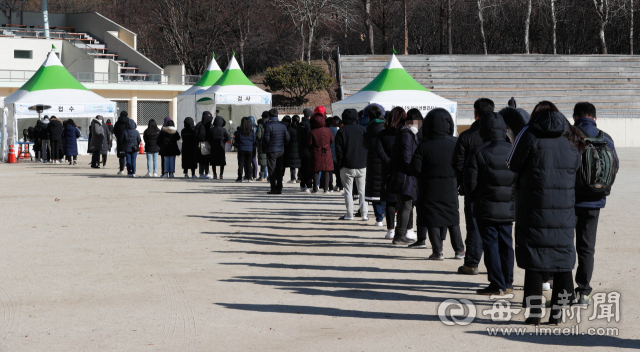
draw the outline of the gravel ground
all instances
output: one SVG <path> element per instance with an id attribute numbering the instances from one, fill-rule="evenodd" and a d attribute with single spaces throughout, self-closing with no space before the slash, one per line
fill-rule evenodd
<path id="1" fill-rule="evenodd" d="M 235 183 L 236 156 L 229 152 L 226 180 L 147 179 L 116 176 L 117 162 L 112 156 L 106 169 L 95 170 L 88 167 L 89 157 L 80 157 L 80 166 L 32 163 L 0 164 L 0 199 L 1 211 L 0 282 L 0 351 L 291 351 L 382 351 L 419 350 L 492 351 L 513 350 L 557 351 L 558 346 L 591 350 L 640 349 L 639 278 L 638 262 L 640 251 L 638 236 L 640 200 L 640 149 L 620 149 L 622 167 L 606 209 L 601 213 L 592 286 L 596 292 L 620 292 L 620 305 L 600 305 L 596 313 L 606 313 L 606 307 L 619 308 L 618 320 L 590 319 L 593 309 L 582 312 L 582 322 L 569 321 L 559 326 L 561 336 L 539 336 L 532 326 L 523 335 L 489 336 L 488 328 L 524 328 L 522 312 L 512 316 L 510 322 L 494 322 L 485 312 L 498 300 L 473 294 L 476 289 L 487 284 L 483 265 L 478 276 L 461 276 L 454 273 L 460 264 L 447 242 L 444 262 L 427 262 L 428 251 L 392 247 L 384 237 L 384 228 L 375 228 L 372 221 L 338 222 L 345 208 L 340 194 L 316 196 L 299 192 L 297 185 L 287 184 L 281 196 L 267 196 L 267 183 Z M 438 316 L 438 306 L 447 299 L 467 299 L 475 305 L 477 318 L 469 325 L 446 326 Z M 517 311 L 521 308 L 524 270 L 515 269 L 516 290 L 509 307 Z M 146 166 L 144 156 L 138 159 L 139 175 Z M 589 332 L 609 334 L 614 336 L 589 336 Z"/>

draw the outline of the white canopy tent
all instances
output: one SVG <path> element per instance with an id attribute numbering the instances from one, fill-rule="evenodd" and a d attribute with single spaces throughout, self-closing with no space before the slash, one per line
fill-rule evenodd
<path id="1" fill-rule="evenodd" d="M 28 108 L 37 105 L 46 105 L 52 108 L 43 111 L 42 115 L 54 115 L 59 118 L 90 118 L 100 114 L 105 118 L 116 118 L 116 103 L 108 100 L 90 91 L 75 79 L 62 65 L 55 52 L 51 51 L 47 57 L 40 69 L 18 90 L 4 99 L 4 106 L 6 110 L 6 115 L 3 119 L 3 127 L 6 123 L 6 133 L 2 132 L 2 154 L 5 161 L 9 146 L 18 143 L 23 129 L 35 125 L 35 121 L 39 118 L 38 112 Z"/>
<path id="2" fill-rule="evenodd" d="M 215 104 L 215 109 L 220 110 L 218 115 L 222 117 L 227 121 L 231 121 L 234 126 L 239 126 L 242 117 L 249 116 L 255 116 L 257 121 L 263 111 L 271 109 L 272 98 L 272 94 L 265 91 L 254 85 L 245 75 L 242 71 L 235 57 L 233 57 L 224 73 L 214 85 L 201 94 L 197 94 L 198 101 L 202 104 L 207 101 L 213 101 Z M 231 126 L 227 125 L 227 129 L 231 129 Z"/>
<path id="3" fill-rule="evenodd" d="M 416 81 L 403 67 L 394 54 L 391 58 L 383 70 L 370 83 L 357 93 L 338 102 L 332 104 L 332 109 L 333 115 L 340 116 L 345 109 L 353 108 L 359 110 L 372 103 L 380 104 L 387 111 L 399 106 L 407 110 L 414 108 L 418 108 L 424 117 L 431 110 L 438 108 L 443 108 L 449 111 L 452 116 L 453 121 L 457 124 L 457 102 L 448 100 L 430 92 Z"/>
<path id="4" fill-rule="evenodd" d="M 182 130 L 184 126 L 184 119 L 187 117 L 192 117 L 197 124 L 201 119 L 204 111 L 210 111 L 214 114 L 215 104 L 211 101 L 205 100 L 206 104 L 198 103 L 197 100 L 198 100 L 197 95 L 203 93 L 217 82 L 223 74 L 216 61 L 214 56 L 205 72 L 195 85 L 177 96 L 178 114 L 178 119 L 177 123 L 178 131 Z"/>

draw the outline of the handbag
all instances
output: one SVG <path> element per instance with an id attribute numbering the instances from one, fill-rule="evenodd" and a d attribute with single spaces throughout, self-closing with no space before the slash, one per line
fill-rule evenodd
<path id="1" fill-rule="evenodd" d="M 202 155 L 210 155 L 211 153 L 211 146 L 209 142 L 199 142 L 199 146 L 201 154 Z"/>
<path id="2" fill-rule="evenodd" d="M 137 143 L 133 143 L 132 152 L 138 153 L 140 151 L 140 147 Z M 128 144 L 129 142 L 129 138 L 128 131 L 125 131 L 126 135 L 126 138 Z"/>

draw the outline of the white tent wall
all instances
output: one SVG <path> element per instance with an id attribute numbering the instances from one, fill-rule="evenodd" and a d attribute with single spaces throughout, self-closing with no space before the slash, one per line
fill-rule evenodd
<path id="1" fill-rule="evenodd" d="M 178 112 L 176 124 L 179 132 L 184 128 L 184 120 L 188 117 L 192 117 L 194 120 L 194 125 L 201 121 L 202 115 L 205 111 L 210 111 L 214 116 L 215 114 L 216 105 L 212 103 L 207 105 L 197 104 L 196 101 L 200 98 L 195 95 L 178 95 Z"/>

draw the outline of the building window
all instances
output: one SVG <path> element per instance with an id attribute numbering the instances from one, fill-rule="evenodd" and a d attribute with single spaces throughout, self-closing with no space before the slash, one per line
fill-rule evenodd
<path id="1" fill-rule="evenodd" d="M 117 114 L 116 121 L 117 119 L 117 118 L 122 111 L 126 111 L 129 112 L 129 101 L 121 101 L 117 100 L 116 102 Z M 115 121 L 112 122 L 115 123 Z"/>
<path id="2" fill-rule="evenodd" d="M 138 101 L 137 112 L 137 124 L 140 126 L 146 126 L 152 118 L 154 119 L 159 126 L 162 126 L 163 121 L 165 117 L 169 116 L 170 108 L 169 102 L 161 101 Z"/>
<path id="3" fill-rule="evenodd" d="M 17 59 L 32 59 L 32 51 L 22 50 L 14 50 L 14 58 Z"/>

